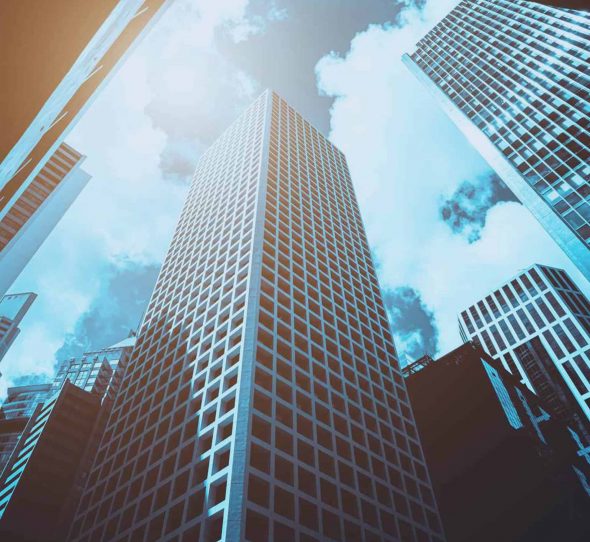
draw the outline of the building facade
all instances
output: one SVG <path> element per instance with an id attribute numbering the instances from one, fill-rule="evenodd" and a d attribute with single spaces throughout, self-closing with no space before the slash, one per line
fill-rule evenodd
<path id="1" fill-rule="evenodd" d="M 52 387 L 54 392 L 58 391 L 66 380 L 84 390 L 99 396 L 103 399 L 113 400 L 120 387 L 122 376 L 135 343 L 135 335 L 130 337 L 104 349 L 84 353 L 81 357 L 66 359 L 60 363 Z"/>
<path id="2" fill-rule="evenodd" d="M 0 297 L 0 362 L 6 354 L 8 350 L 20 332 L 19 325 L 37 296 L 33 293 L 20 293 L 16 294 L 10 294 Z"/>
<path id="3" fill-rule="evenodd" d="M 7 396 L 1 407 L 2 413 L 4 418 L 18 418 L 22 417 L 29 418 L 34 412 L 38 404 L 43 404 L 50 394 L 52 386 L 48 383 L 42 384 L 34 384 L 19 386 L 8 388 Z"/>
<path id="4" fill-rule="evenodd" d="M 85 157 L 63 142 L 31 183 L 0 220 L 0 296 L 5 293 L 89 181 L 90 176 L 79 167 Z"/>
<path id="5" fill-rule="evenodd" d="M 65 137 L 83 114 L 97 93 L 169 2 L 165 0 L 105 0 L 81 3 L 77 0 L 61 0 L 53 2 L 39 2 L 34 0 L 0 3 L 0 71 L 5 74 L 19 74 L 0 89 L 0 115 L 2 127 L 0 134 L 0 296 L 6 291 L 89 180 L 89 175 L 78 167 L 83 157 L 64 143 Z"/>
<path id="6" fill-rule="evenodd" d="M 84 460 L 100 409 L 100 397 L 86 392 L 66 381 L 59 391 L 36 408 L 14 450 L 0 478 L 0 538 L 7 541 L 48 542 L 62 542 L 70 520 L 72 490 L 78 480 L 79 470 Z"/>
<path id="7" fill-rule="evenodd" d="M 575 430 L 552 416 L 547 405 L 478 346 L 469 342 L 434 362 L 431 358 L 424 358 L 403 369 L 407 379 L 407 386 L 448 540 L 455 542 L 490 542 L 509 541 L 530 542 L 565 540 L 569 542 L 582 542 L 590 538 L 590 447 L 583 443 Z"/>
<path id="8" fill-rule="evenodd" d="M 589 439 L 590 403 L 590 303 L 569 277 L 565 271 L 540 265 L 533 265 L 484 298 L 460 313 L 459 320 L 461 335 L 465 341 L 478 341 L 488 354 L 501 361 L 503 366 L 543 399 L 556 415 L 565 420 L 571 419 Z"/>
<path id="9" fill-rule="evenodd" d="M 50 396 L 51 388 L 51 384 L 35 384 L 8 388 L 7 396 L 0 409 L 0 475 L 1 475 L 21 437 L 29 420 L 34 414 L 39 406 L 43 404 Z"/>
<path id="10" fill-rule="evenodd" d="M 89 103 L 125 57 L 128 52 L 162 11 L 168 0 L 108 0 L 82 5 L 76 0 L 61 0 L 57 2 L 38 2 L 34 0 L 22 0 L 18 2 L 3 2 L 0 6 L 0 18 L 3 22 L 0 33 L 0 65 L 3 73 L 18 73 L 19 77 L 0 90 L 0 113 L 3 128 L 0 137 L 0 220 L 40 172 L 49 158 L 55 153 L 67 134 L 84 112 Z"/>
<path id="11" fill-rule="evenodd" d="M 590 12 L 561 9 L 523 0 L 463 0 L 417 44 L 415 52 L 404 56 L 405 63 L 425 85 L 452 119 L 518 198 L 531 212 L 586 277 L 590 281 Z"/>
<path id="12" fill-rule="evenodd" d="M 147 540 L 233 541 L 296 540 L 301 541 L 442 540 L 439 520 L 354 192 L 344 155 L 279 97 L 268 90 L 201 157 L 187 200 L 153 294 L 70 533 L 70 540 Z"/>

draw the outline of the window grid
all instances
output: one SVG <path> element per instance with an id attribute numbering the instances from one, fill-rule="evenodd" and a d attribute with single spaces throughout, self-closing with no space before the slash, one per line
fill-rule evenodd
<path id="1" fill-rule="evenodd" d="M 344 156 L 279 97 L 267 91 L 201 157 L 187 200 L 158 279 L 87 484 L 71 533 L 72 540 L 179 540 L 195 542 L 244 539 L 235 534 L 243 526 L 245 540 L 297 540 L 441 540 L 440 523 L 362 223 Z"/>

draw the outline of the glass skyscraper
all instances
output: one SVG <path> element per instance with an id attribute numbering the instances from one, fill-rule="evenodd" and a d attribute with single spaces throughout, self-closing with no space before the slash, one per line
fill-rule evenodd
<path id="1" fill-rule="evenodd" d="M 135 342 L 135 336 L 131 336 L 109 347 L 99 350 L 85 353 L 80 357 L 63 360 L 59 366 L 52 386 L 54 393 L 58 391 L 66 380 L 86 391 L 99 395 L 103 399 L 113 400 L 120 387 L 121 379 Z"/>
<path id="2" fill-rule="evenodd" d="M 522 0 L 463 0 L 441 22 L 418 43 L 414 54 L 404 56 L 404 61 L 433 94 L 448 114 L 519 199 L 532 213 L 586 277 L 590 280 L 590 12 L 562 9 Z"/>
<path id="3" fill-rule="evenodd" d="M 588 437 L 588 429 L 590 418 L 590 303 L 563 270 L 539 265 L 533 265 L 484 298 L 460 313 L 459 318 L 460 329 L 464 340 L 475 340 L 492 356 L 500 360 L 505 368 L 520 379 L 528 388 L 535 392 L 565 421 L 573 425 Z"/>
<path id="4" fill-rule="evenodd" d="M 70 540 L 251 541 L 333 541 L 442 540 L 439 518 L 347 166 L 343 154 L 277 95 L 268 90 L 248 108 L 200 159 L 187 200 L 153 294 L 70 533 Z"/>

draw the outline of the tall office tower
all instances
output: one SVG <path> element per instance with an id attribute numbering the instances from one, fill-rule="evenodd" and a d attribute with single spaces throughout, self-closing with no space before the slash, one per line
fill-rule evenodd
<path id="1" fill-rule="evenodd" d="M 69 524 L 71 492 L 78 479 L 79 469 L 83 462 L 100 408 L 100 398 L 77 387 L 66 381 L 58 393 L 49 398 L 43 406 L 39 406 L 29 421 L 0 478 L 0 539 L 10 541 L 45 542 L 60 542 L 64 540 L 64 530 Z"/>
<path id="2" fill-rule="evenodd" d="M 590 303 L 564 271 L 536 264 L 530 267 L 484 298 L 460 313 L 459 320 L 461 335 L 465 341 L 476 339 L 488 353 L 502 362 L 503 366 L 539 395 L 558 417 L 569 423 L 575 424 L 580 433 L 585 434 L 590 444 Z"/>
<path id="3" fill-rule="evenodd" d="M 417 44 L 416 51 L 410 56 L 404 54 L 404 61 L 437 99 L 445 111 L 519 199 L 532 213 L 586 277 L 590 281 L 590 12 L 559 9 L 524 0 L 463 0 L 442 21 Z"/>
<path id="4" fill-rule="evenodd" d="M 302 541 L 443 540 L 435 504 L 346 162 L 342 153 L 272 91 L 265 92 L 201 157 L 187 200 L 153 294 L 70 533 L 70 540 L 132 540 L 237 541 L 294 540 Z"/>
<path id="5" fill-rule="evenodd" d="M 0 298 L 0 362 L 20 332 L 19 325 L 37 296 L 33 293 L 8 294 Z"/>
<path id="6" fill-rule="evenodd" d="M 34 414 L 38 406 L 43 404 L 46 399 L 50 396 L 51 384 L 35 384 L 8 388 L 7 397 L 2 405 L 0 409 L 0 475 L 19 441 L 29 420 Z"/>
<path id="7" fill-rule="evenodd" d="M 79 167 L 85 157 L 63 142 L 31 183 L 0 220 L 0 296 L 5 293 L 88 182 L 91 177 Z"/>
<path id="8" fill-rule="evenodd" d="M 590 539 L 590 448 L 582 443 L 579 435 L 550 415 L 546 404 L 503 368 L 500 363 L 487 355 L 475 344 L 466 344 L 435 361 L 425 357 L 404 368 L 408 391 L 448 540 L 456 542 L 490 542 L 509 541 L 530 542 L 565 540 L 582 542 Z"/>

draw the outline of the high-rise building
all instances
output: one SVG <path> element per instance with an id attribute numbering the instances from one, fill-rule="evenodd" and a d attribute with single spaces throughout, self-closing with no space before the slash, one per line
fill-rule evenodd
<path id="1" fill-rule="evenodd" d="M 53 384 L 53 390 L 58 391 L 66 380 L 86 391 L 96 394 L 105 399 L 112 401 L 119 389 L 123 373 L 136 339 L 134 335 L 115 344 L 100 350 L 84 353 L 81 357 L 66 359 L 60 363 Z"/>
<path id="2" fill-rule="evenodd" d="M 9 541 L 46 542 L 59 542 L 64 540 L 64 531 L 69 525 L 71 492 L 77 481 L 96 422 L 100 407 L 100 399 L 97 395 L 86 392 L 66 381 L 59 391 L 46 401 L 44 405 L 39 405 L 27 424 L 23 435 L 19 440 L 0 478 L 0 539 Z"/>
<path id="3" fill-rule="evenodd" d="M 0 296 L 5 293 L 88 182 L 91 177 L 79 167 L 85 157 L 63 142 L 31 183 L 16 200 L 0 220 Z"/>
<path id="4" fill-rule="evenodd" d="M 11 387 L 7 391 L 7 396 L 2 405 L 1 410 L 4 418 L 10 419 L 23 417 L 30 418 L 38 405 L 44 403 L 51 393 L 52 386 L 47 382 L 42 384 L 33 384 Z"/>
<path id="5" fill-rule="evenodd" d="M 52 384 L 31 385 L 9 388 L 8 397 L 0 410 L 0 474 L 7 468 L 4 478 L 0 477 L 0 535 L 10 536 L 16 540 L 19 536 L 28 541 L 60 541 L 64 538 L 81 491 L 86 476 L 121 381 L 122 376 L 136 338 L 132 336 L 104 349 L 86 353 L 79 357 L 65 360 L 60 364 Z M 43 485 L 50 482 L 60 484 L 60 491 L 45 493 Z M 33 518 L 40 524 L 31 529 L 26 526 L 26 518 Z M 80 414 L 70 428 L 64 427 L 68 419 L 77 418 Z M 5 508 L 10 510 L 9 519 L 1 519 Z M 86 424 L 84 431 L 78 432 L 80 422 Z M 40 519 L 35 515 L 40 508 L 42 513 Z M 33 453 L 35 447 L 40 447 L 42 451 Z M 43 461 L 49 461 L 44 468 Z"/>
<path id="6" fill-rule="evenodd" d="M 77 167 L 82 157 L 62 141 L 82 115 L 94 97 L 146 30 L 163 10 L 169 0 L 102 0 L 98 2 L 80 2 L 76 0 L 58 0 L 47 2 L 20 0 L 13 2 L 0 2 L 0 71 L 10 83 L 0 87 L 0 229 L 0 296 L 4 293 L 88 181 L 88 175 Z"/>
<path id="7" fill-rule="evenodd" d="M 543 399 L 555 415 L 575 425 L 580 432 L 590 436 L 590 303 L 569 277 L 565 271 L 536 264 L 528 268 L 499 288 L 460 313 L 459 320 L 461 335 L 465 341 L 478 341 L 487 353 L 501 361 L 503 366 Z"/>
<path id="8" fill-rule="evenodd" d="M 19 325 L 37 296 L 33 293 L 19 293 L 15 294 L 4 295 L 0 299 L 0 362 L 20 332 Z"/>
<path id="9" fill-rule="evenodd" d="M 28 186 L 55 152 L 68 132 L 83 113 L 89 102 L 125 57 L 127 53 L 162 11 L 168 0 L 103 0 L 99 2 L 81 3 L 76 0 L 59 0 L 52 2 L 39 2 L 33 0 L 0 3 L 0 72 L 6 75 L 18 73 L 18 77 L 11 77 L 11 84 L 2 86 L 0 97 L 0 116 L 2 127 L 0 138 L 0 218 Z"/>
<path id="10" fill-rule="evenodd" d="M 70 533 L 70 540 L 144 540 L 237 541 L 294 540 L 302 541 L 442 540 L 437 511 L 345 158 L 343 154 L 277 95 L 268 90 L 248 108 L 200 159 L 187 200 L 144 319 Z"/>
<path id="11" fill-rule="evenodd" d="M 560 9 L 524 0 L 463 0 L 418 43 L 414 54 L 404 56 L 405 63 L 437 99 L 445 111 L 519 199 L 531 212 L 586 277 L 590 281 L 590 12 Z"/>
<path id="12" fill-rule="evenodd" d="M 119 389 L 124 370 L 135 342 L 133 335 L 111 346 L 97 351 L 84 353 L 81 357 L 64 360 L 59 366 L 53 383 L 33 384 L 8 388 L 7 397 L 0 409 L 0 474 L 25 431 L 28 422 L 35 413 L 36 409 L 52 396 L 60 391 L 66 380 L 80 388 L 99 397 L 101 404 L 100 418 L 91 437 L 95 447 L 103 429 L 115 396 Z M 90 456 L 86 461 L 91 461 L 92 442 L 89 442 Z"/>
<path id="13" fill-rule="evenodd" d="M 509 541 L 530 542 L 565 540 L 582 542 L 590 539 L 590 448 L 576 431 L 551 415 L 547 405 L 479 347 L 472 344 L 466 344 L 435 361 L 425 357 L 404 368 L 408 391 L 448 541 L 457 542 L 488 542 Z"/>
<path id="14" fill-rule="evenodd" d="M 18 443 L 29 420 L 36 410 L 38 406 L 43 404 L 50 397 L 51 384 L 35 384 L 8 388 L 7 396 L 0 409 L 0 476 L 4 468 Z"/>

